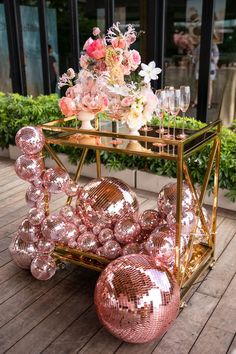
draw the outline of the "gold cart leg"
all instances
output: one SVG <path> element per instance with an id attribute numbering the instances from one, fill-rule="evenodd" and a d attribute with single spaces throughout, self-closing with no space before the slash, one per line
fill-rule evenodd
<path id="1" fill-rule="evenodd" d="M 211 230 L 212 234 L 213 252 L 215 251 L 215 246 L 216 226 L 217 209 L 218 205 L 218 190 L 219 174 L 220 162 L 220 158 L 221 142 L 219 138 L 218 145 L 216 156 L 215 170 L 214 179 L 214 187 L 213 198 L 212 217 L 212 226 Z"/>
<path id="2" fill-rule="evenodd" d="M 183 170 L 186 180 L 187 183 L 195 200 L 202 225 L 202 227 L 206 235 L 209 242 L 209 246 L 212 247 L 212 241 L 210 235 L 210 234 L 205 218 L 204 214 L 203 214 L 201 206 L 199 201 L 198 196 L 193 183 L 190 176 L 186 162 L 183 162 Z"/>
<path id="3" fill-rule="evenodd" d="M 97 178 L 100 178 L 101 176 L 101 166 L 100 151 L 98 150 L 96 150 L 96 164 Z"/>
<path id="4" fill-rule="evenodd" d="M 218 145 L 218 143 L 216 139 L 212 148 L 211 155 L 210 155 L 208 164 L 207 169 L 205 174 L 203 183 L 201 193 L 199 200 L 200 205 L 202 205 L 203 201 L 206 191 L 209 180 L 213 165 L 217 149 Z"/>
<path id="5" fill-rule="evenodd" d="M 82 151 L 82 152 L 77 169 L 73 180 L 76 182 L 78 182 L 79 179 L 81 174 L 82 168 L 84 164 L 85 159 L 88 152 L 88 148 L 84 148 Z M 69 205 L 71 204 L 72 198 L 73 197 L 68 197 L 67 200 L 66 204 Z"/>
<path id="6" fill-rule="evenodd" d="M 66 167 L 64 165 L 58 157 L 56 153 L 54 151 L 49 144 L 46 143 L 45 146 L 46 149 L 49 153 L 53 159 L 57 164 L 61 169 L 62 167 L 62 169 L 67 171 Z"/>
<path id="7" fill-rule="evenodd" d="M 50 214 L 49 203 L 49 195 L 47 189 L 45 189 L 44 194 L 44 199 L 43 197 L 44 205 L 44 211 L 46 216 L 48 216 Z M 44 155 L 41 151 L 40 156 L 42 162 L 42 166 L 43 170 L 46 170 Z"/>
<path id="8" fill-rule="evenodd" d="M 182 206 L 182 195 L 183 183 L 182 185 L 183 177 L 183 146 L 181 143 L 178 147 L 178 151 L 177 170 L 177 193 L 176 214 L 176 230 L 175 251 L 175 262 L 174 273 L 177 281 L 180 285 L 180 248 L 181 238 L 181 234 Z"/>

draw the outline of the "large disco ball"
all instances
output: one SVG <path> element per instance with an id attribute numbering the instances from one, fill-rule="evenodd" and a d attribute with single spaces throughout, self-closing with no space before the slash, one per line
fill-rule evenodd
<path id="1" fill-rule="evenodd" d="M 179 309 L 180 299 L 180 292 L 179 287 L 173 276 L 162 263 L 157 263 L 150 257 L 146 255 L 139 255 L 135 254 L 121 257 L 109 264 L 101 274 L 97 282 L 95 290 L 95 303 L 98 316 L 102 324 L 115 336 L 127 342 L 134 343 L 144 343 L 155 339 L 163 335 L 168 329 L 176 317 Z"/>
<path id="2" fill-rule="evenodd" d="M 166 215 L 172 215 L 175 217 L 176 213 L 177 195 L 177 183 L 170 183 L 166 185 L 165 185 L 158 194 L 157 201 L 157 205 L 158 211 L 162 212 Z M 182 209 L 183 213 L 188 210 L 192 210 L 196 207 L 195 201 L 191 192 L 186 182 L 183 182 L 182 203 Z"/>
<path id="3" fill-rule="evenodd" d="M 28 155 L 36 154 L 40 152 L 42 150 L 45 143 L 45 138 L 43 134 L 42 129 L 38 127 L 28 126 L 21 128 L 17 133 L 15 139 L 16 144 L 20 149 L 22 152 Z"/>
<path id="4" fill-rule="evenodd" d="M 82 217 L 83 221 L 87 226 L 92 227 L 100 220 L 107 219 L 112 220 L 113 224 L 125 215 L 130 215 L 137 217 L 139 206 L 138 200 L 136 195 L 127 184 L 117 178 L 109 177 L 104 177 L 95 179 L 84 186 L 77 198 L 77 213 Z"/>
<path id="5" fill-rule="evenodd" d="M 29 269 L 33 258 L 35 257 L 37 251 L 35 243 L 31 243 L 25 242 L 21 239 L 19 235 L 15 235 L 17 236 L 14 236 L 9 246 L 9 251 L 12 258 L 12 259 L 17 266 L 24 269 Z"/>

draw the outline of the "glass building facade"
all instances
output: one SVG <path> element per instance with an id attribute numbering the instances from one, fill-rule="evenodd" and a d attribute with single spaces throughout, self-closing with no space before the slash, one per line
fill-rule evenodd
<path id="1" fill-rule="evenodd" d="M 212 27 L 210 23 L 212 37 L 211 46 L 205 54 L 205 60 L 200 60 L 200 49 L 204 36 L 202 25 L 211 19 L 205 18 L 206 14 L 202 13 L 206 0 L 182 0 L 176 1 L 154 0 L 114 0 L 49 0 L 6 0 L 0 2 L 0 91 L 7 92 L 17 91 L 24 94 L 36 95 L 51 92 L 51 88 L 45 84 L 50 75 L 50 67 L 45 69 L 45 65 L 51 65 L 46 59 L 48 44 L 51 48 L 51 55 L 54 59 L 60 75 L 70 66 L 78 69 L 78 57 L 85 41 L 91 34 L 92 27 L 97 26 L 104 30 L 113 22 L 120 22 L 122 27 L 129 23 L 133 24 L 137 30 L 145 32 L 139 38 L 135 46 L 141 52 L 143 63 L 154 59 L 163 70 L 162 79 L 158 86 L 170 86 L 190 85 L 192 106 L 187 113 L 194 118 L 205 111 L 197 111 L 199 86 L 201 86 L 201 75 L 209 63 L 208 99 L 203 99 L 206 110 L 208 121 L 216 119 L 220 116 L 227 126 L 233 117 L 226 117 L 228 107 L 236 104 L 236 0 L 212 0 Z M 158 26 L 161 20 L 163 27 Z M 15 55 L 16 50 L 21 54 Z M 199 117 L 204 121 L 206 117 Z"/>

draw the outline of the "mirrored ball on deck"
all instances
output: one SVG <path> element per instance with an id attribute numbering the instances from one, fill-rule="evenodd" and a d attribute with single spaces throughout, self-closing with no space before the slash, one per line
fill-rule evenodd
<path id="1" fill-rule="evenodd" d="M 55 247 L 55 243 L 54 242 L 50 240 L 40 239 L 37 243 L 37 252 L 40 253 L 45 254 L 49 254 L 53 252 Z"/>
<path id="2" fill-rule="evenodd" d="M 150 231 L 155 229 L 159 224 L 161 222 L 159 213 L 156 210 L 152 209 L 147 209 L 149 210 L 145 210 L 140 216 L 139 219 L 139 223 L 142 229 L 142 230 L 146 230 Z"/>
<path id="3" fill-rule="evenodd" d="M 102 247 L 101 254 L 103 256 L 109 259 L 114 259 L 120 256 L 122 252 L 122 249 L 120 245 L 117 241 L 113 240 L 107 240 Z"/>
<path id="4" fill-rule="evenodd" d="M 31 242 L 29 243 L 36 242 L 37 242 L 39 238 L 39 228 L 36 226 L 31 224 L 28 218 L 25 218 L 21 223 L 18 228 L 18 234 L 21 239 L 25 242 Z"/>
<path id="5" fill-rule="evenodd" d="M 58 215 L 54 214 L 52 214 L 44 219 L 41 226 L 41 231 L 43 235 L 47 240 L 51 240 L 57 242 L 62 241 L 65 235 L 66 224 L 62 217 Z"/>
<path id="6" fill-rule="evenodd" d="M 37 255 L 32 261 L 30 269 L 32 274 L 36 279 L 41 280 L 48 280 L 54 276 L 57 268 L 55 260 L 49 255 Z"/>
<path id="7" fill-rule="evenodd" d="M 87 252 L 94 252 L 94 254 L 99 246 L 99 243 L 96 236 L 93 233 L 89 232 L 85 232 L 79 236 L 77 240 L 77 247 L 81 250 Z"/>
<path id="8" fill-rule="evenodd" d="M 20 155 L 17 159 L 15 163 L 15 169 L 16 173 L 20 178 L 29 182 L 31 182 L 36 179 L 41 175 L 42 171 L 42 161 L 40 158 L 32 156 L 29 157 L 25 155 Z"/>
<path id="9" fill-rule="evenodd" d="M 114 238 L 114 234 L 113 230 L 108 228 L 105 228 L 101 230 L 98 236 L 98 239 L 101 244 L 103 244 L 110 240 L 113 240 Z"/>
<path id="10" fill-rule="evenodd" d="M 16 144 L 19 149 L 25 154 L 30 155 L 39 153 L 43 148 L 45 143 L 45 138 L 41 128 L 32 126 L 25 126 L 27 127 L 22 127 L 17 133 L 15 139 Z"/>
<path id="11" fill-rule="evenodd" d="M 94 300 L 98 316 L 101 322 L 107 330 L 120 339 L 132 343 L 144 343 L 161 337 L 169 328 L 175 319 L 178 313 L 180 301 L 180 292 L 179 287 L 173 276 L 162 263 L 157 264 L 150 256 L 144 255 L 136 254 L 121 257 L 111 262 L 101 274 L 96 284 Z"/>
<path id="12" fill-rule="evenodd" d="M 50 168 L 44 172 L 43 181 L 45 187 L 49 192 L 57 194 L 65 190 L 70 182 L 70 177 L 68 173 L 66 171 L 59 167 L 54 167 L 56 168 Z"/>
<path id="13" fill-rule="evenodd" d="M 124 218 L 118 221 L 115 226 L 114 229 L 114 234 L 116 239 L 119 243 L 124 244 L 130 243 L 135 241 L 141 230 L 140 225 L 133 220 L 133 218 L 127 217 L 129 218 Z"/>
<path id="14" fill-rule="evenodd" d="M 41 224 L 45 217 L 45 213 L 43 209 L 35 207 L 34 207 L 29 210 L 27 217 L 31 225 L 36 225 L 36 226 Z"/>
<path id="15" fill-rule="evenodd" d="M 136 195 L 127 184 L 116 178 L 110 177 L 104 177 L 102 178 L 94 179 L 83 187 L 77 199 L 77 211 L 82 218 L 85 224 L 91 228 L 100 221 L 105 220 L 110 220 L 113 224 L 123 217 L 128 214 L 130 215 L 137 216 L 139 205 L 138 200 Z"/>
<path id="16" fill-rule="evenodd" d="M 23 269 L 29 269 L 33 258 L 35 257 L 36 253 L 36 247 L 35 243 L 31 243 L 25 242 L 22 240 L 18 234 L 14 235 L 11 242 L 9 246 L 9 251 L 13 261 L 17 266 Z"/>

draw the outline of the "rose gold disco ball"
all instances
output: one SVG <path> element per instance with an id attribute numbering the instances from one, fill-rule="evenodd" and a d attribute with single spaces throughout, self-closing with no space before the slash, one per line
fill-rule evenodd
<path id="1" fill-rule="evenodd" d="M 116 178 L 110 177 L 104 177 L 95 179 L 85 185 L 79 194 L 77 199 L 76 208 L 77 212 L 87 226 L 91 227 L 98 222 L 105 220 L 112 220 L 113 225 L 118 220 L 124 216 L 130 216 L 137 218 L 139 207 L 137 196 L 126 183 Z"/>
<path id="2" fill-rule="evenodd" d="M 155 339 L 163 335 L 168 329 L 176 317 L 179 309 L 180 299 L 180 292 L 179 287 L 173 276 L 162 263 L 157 263 L 149 256 L 136 254 L 121 257 L 115 261 L 111 262 L 101 274 L 96 285 L 95 292 L 95 304 L 98 316 L 102 324 L 115 336 L 127 342 L 134 343 L 144 343 Z"/>

